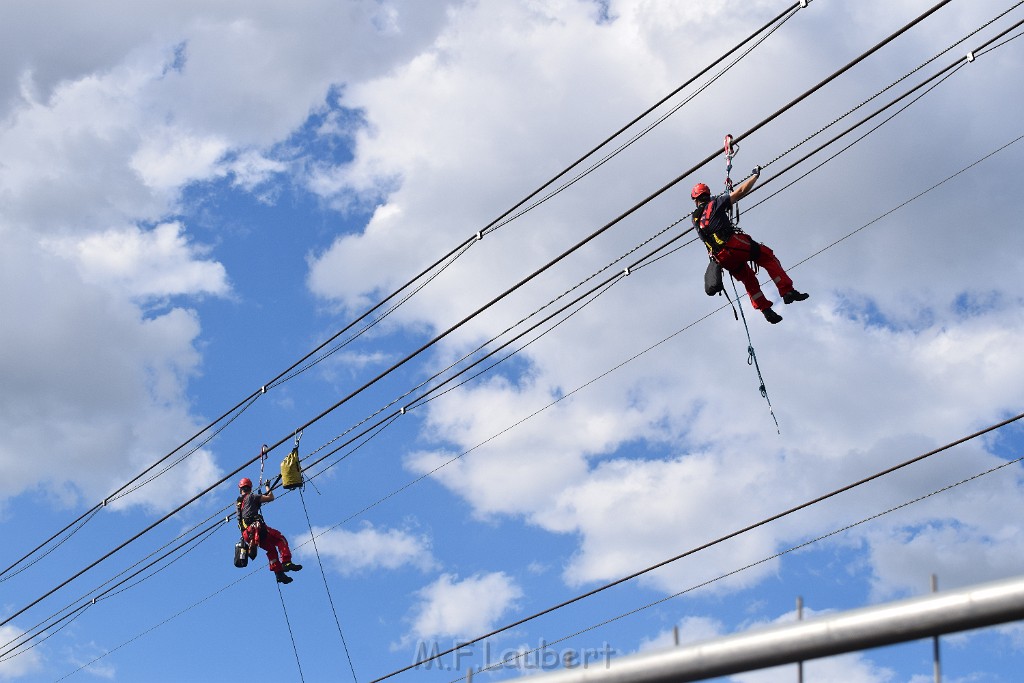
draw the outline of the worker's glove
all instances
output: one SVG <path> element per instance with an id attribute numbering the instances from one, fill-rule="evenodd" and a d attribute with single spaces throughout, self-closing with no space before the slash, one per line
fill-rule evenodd
<path id="1" fill-rule="evenodd" d="M 761 167 L 759 166 L 755 166 L 752 172 L 753 177 L 754 176 L 759 176 L 761 171 Z"/>

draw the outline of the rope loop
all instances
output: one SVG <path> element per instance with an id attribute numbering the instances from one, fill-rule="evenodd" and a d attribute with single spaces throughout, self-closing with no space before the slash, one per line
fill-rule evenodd
<path id="1" fill-rule="evenodd" d="M 256 489 L 258 495 L 261 488 L 262 490 L 265 463 L 268 452 L 268 448 L 267 444 L 263 444 L 261 448 L 260 459 L 260 473 L 258 483 Z"/>

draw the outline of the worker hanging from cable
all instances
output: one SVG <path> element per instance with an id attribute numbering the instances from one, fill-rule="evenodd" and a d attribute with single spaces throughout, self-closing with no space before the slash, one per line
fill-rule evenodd
<path id="1" fill-rule="evenodd" d="M 770 248 L 753 240 L 734 224 L 729 215 L 731 207 L 751 191 L 760 174 L 760 167 L 755 167 L 752 175 L 733 189 L 727 176 L 727 191 L 713 198 L 710 189 L 705 183 L 699 183 L 692 188 L 691 196 L 696 205 L 692 215 L 692 223 L 708 250 L 710 257 L 733 277 L 743 283 L 755 309 L 761 311 L 768 322 L 776 325 L 783 317 L 772 309 L 772 302 L 765 297 L 760 287 L 755 271 L 748 262 L 765 268 L 786 304 L 807 299 L 809 295 L 795 290 L 791 280 Z M 731 137 L 727 137 L 727 151 L 731 143 Z"/>
<path id="2" fill-rule="evenodd" d="M 287 541 L 281 532 L 266 525 L 261 513 L 261 504 L 273 501 L 275 497 L 269 482 L 265 486 L 265 493 L 252 493 L 252 481 L 248 478 L 242 478 L 239 483 L 239 496 L 236 502 L 237 515 L 243 541 L 249 544 L 249 559 L 255 558 L 258 548 L 265 550 L 269 561 L 269 569 L 274 572 L 278 583 L 287 584 L 294 580 L 285 573 L 302 570 L 302 566 L 293 563 L 290 549 Z"/>

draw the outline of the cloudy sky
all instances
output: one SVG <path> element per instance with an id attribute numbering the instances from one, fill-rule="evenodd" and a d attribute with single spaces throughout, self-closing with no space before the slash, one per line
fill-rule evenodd
<path id="1" fill-rule="evenodd" d="M 215 681 L 245 672 L 276 680 L 373 680 L 1022 413 L 1021 167 L 1024 162 L 1021 28 L 963 58 L 1024 18 L 1013 0 L 955 0 L 791 109 L 789 103 L 936 4 L 930 0 L 813 0 L 740 60 L 737 51 L 559 180 L 555 176 L 791 5 L 773 0 L 366 0 L 110 2 L 7 0 L 0 11 L 0 420 L 0 517 L 7 553 L 0 567 L 0 680 Z M 808 617 L 929 592 L 1013 576 L 1020 572 L 1024 434 L 1015 423 L 390 679 L 450 682 L 491 663 L 494 681 L 536 672 L 567 652 L 622 655 L 689 642 L 794 619 L 798 595 Z M 765 165 L 758 190 L 743 201 L 741 227 L 773 248 L 808 301 L 778 308 L 785 321 L 772 327 L 742 299 L 743 318 L 702 292 L 705 250 L 682 235 L 696 181 L 724 190 L 725 159 L 715 154 L 727 132 L 741 137 L 732 178 Z M 264 510 L 306 567 L 280 595 L 262 557 L 241 571 L 231 565 L 237 478 L 260 478 L 260 445 L 273 445 L 261 475 L 271 477 L 303 426 L 299 447 L 313 480 Z M 946 681 L 1013 682 L 1024 664 L 1024 630 L 1014 625 L 944 639 Z M 863 683 L 931 681 L 930 641 L 809 663 L 812 680 Z M 793 168 L 804 156 L 925 81 L 926 86 Z M 792 668 L 734 676 L 734 683 L 794 681 Z"/>

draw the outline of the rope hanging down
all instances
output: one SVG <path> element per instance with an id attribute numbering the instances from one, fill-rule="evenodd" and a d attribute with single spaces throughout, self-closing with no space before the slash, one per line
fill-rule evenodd
<path id="1" fill-rule="evenodd" d="M 747 363 L 754 367 L 757 373 L 760 393 L 767 403 L 778 432 L 781 436 L 781 431 L 767 392 L 752 343 L 750 332 L 742 305 L 738 306 L 748 341 L 747 351 L 748 355 Z M 724 138 L 724 152 L 726 160 L 726 173 L 725 184 L 727 192 L 732 193 L 734 184 L 731 178 L 732 162 L 739 150 L 739 145 L 735 143 L 731 134 L 727 134 Z M 740 210 L 737 202 L 732 204 L 733 220 L 737 231 L 742 232 L 739 227 Z M 731 277 L 734 293 L 738 302 L 740 297 L 735 278 Z M 733 306 L 734 316 L 736 312 L 736 306 Z"/>
<path id="2" fill-rule="evenodd" d="M 600 228 L 530 275 L 412 353 L 327 409 L 304 426 L 308 426 L 347 402 L 351 398 L 421 353 L 519 287 L 539 276 L 572 253 L 581 248 L 657 197 L 665 193 L 698 168 L 714 159 L 721 152 L 717 152 L 666 184 Z M 0 619 L 0 626 L 7 624 L 43 600 L 82 576 L 86 572 L 108 559 L 214 489 L 228 479 L 254 463 L 257 458 L 253 458 L 226 475 L 223 479 L 203 489 L 151 524 L 27 604 L 15 609 Z M 797 104 L 865 59 L 953 0 L 941 0 L 936 5 L 871 48 L 745 132 L 737 136 L 737 140 L 745 139 Z M 279 446 L 279 442 L 271 445 L 271 450 Z"/>
<path id="3" fill-rule="evenodd" d="M 288 615 L 283 595 L 280 587 L 280 583 L 276 583 L 277 588 L 281 602 L 284 618 L 290 637 L 297 665 L 300 681 L 304 682 L 304 678 L 301 666 L 301 662 L 299 656 L 295 639 Z"/>
<path id="4" fill-rule="evenodd" d="M 309 526 L 310 536 L 320 569 L 328 599 L 337 627 L 338 633 L 342 643 L 349 665 L 354 683 L 358 682 L 352 658 L 345 638 L 342 629 L 323 566 L 316 541 L 316 534 L 313 528 L 308 512 L 304 498 L 303 488 L 299 488 L 299 492 L 303 510 Z"/>
<path id="5" fill-rule="evenodd" d="M 756 358 L 756 354 L 752 344 L 749 328 L 743 310 L 743 305 L 738 306 L 745 329 L 748 341 L 748 356 L 747 363 L 755 368 L 758 377 L 760 394 L 766 401 L 773 419 L 776 425 L 777 433 L 782 434 L 770 400 L 768 396 L 765 384 Z M 734 293 L 738 300 L 740 296 L 733 278 L 733 282 Z"/>

